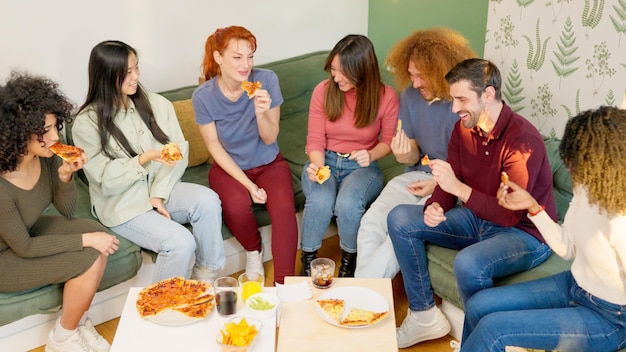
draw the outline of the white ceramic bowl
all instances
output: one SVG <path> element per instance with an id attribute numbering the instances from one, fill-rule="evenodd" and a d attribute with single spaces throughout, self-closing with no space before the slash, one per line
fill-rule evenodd
<path id="1" fill-rule="evenodd" d="M 245 315 L 258 319 L 263 319 L 275 316 L 277 310 L 280 304 L 280 300 L 277 295 L 270 293 L 265 292 L 262 292 L 251 295 L 245 302 L 246 308 Z M 255 307 L 254 302 L 258 302 L 257 300 L 261 299 L 273 306 L 271 308 L 262 310 L 253 308 Z"/>

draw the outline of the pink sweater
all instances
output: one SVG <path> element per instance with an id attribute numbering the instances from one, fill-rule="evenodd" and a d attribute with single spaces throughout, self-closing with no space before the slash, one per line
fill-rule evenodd
<path id="1" fill-rule="evenodd" d="M 344 93 L 345 97 L 344 106 L 341 116 L 333 122 L 329 121 L 325 113 L 325 93 L 329 81 L 325 80 L 318 84 L 313 92 L 310 105 L 308 124 L 308 130 L 306 152 L 319 151 L 323 153 L 325 149 L 343 153 L 351 153 L 356 150 L 371 150 L 381 141 L 389 145 L 394 135 L 399 109 L 399 100 L 396 92 L 392 87 L 385 85 L 384 91 L 381 90 L 382 98 L 379 103 L 378 114 L 374 123 L 364 128 L 355 128 L 354 123 L 354 113 L 356 102 L 356 89 Z"/>

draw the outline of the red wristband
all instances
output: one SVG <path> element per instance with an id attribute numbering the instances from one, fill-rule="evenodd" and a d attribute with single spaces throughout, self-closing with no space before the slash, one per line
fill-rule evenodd
<path id="1" fill-rule="evenodd" d="M 545 205 L 541 205 L 538 211 L 537 211 L 533 213 L 532 214 L 529 210 L 528 213 L 531 216 L 535 216 L 541 212 L 541 211 L 545 210 Z"/>

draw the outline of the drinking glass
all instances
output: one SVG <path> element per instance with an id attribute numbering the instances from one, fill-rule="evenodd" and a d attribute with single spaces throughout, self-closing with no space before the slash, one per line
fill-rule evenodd
<path id="1" fill-rule="evenodd" d="M 332 285 L 335 269 L 335 263 L 332 259 L 326 258 L 317 258 L 312 261 L 310 265 L 311 273 L 311 277 L 314 287 L 322 289 L 328 288 Z"/>
<path id="2" fill-rule="evenodd" d="M 232 277 L 220 277 L 214 281 L 215 298 L 217 311 L 220 316 L 230 316 L 236 313 L 237 303 L 238 280 Z"/>
<path id="3" fill-rule="evenodd" d="M 248 273 L 244 273 L 239 276 L 238 281 L 241 288 L 241 292 L 242 300 L 244 303 L 247 301 L 248 297 L 256 293 L 262 292 L 264 284 L 264 277 L 262 274 L 254 272 L 250 272 Z"/>

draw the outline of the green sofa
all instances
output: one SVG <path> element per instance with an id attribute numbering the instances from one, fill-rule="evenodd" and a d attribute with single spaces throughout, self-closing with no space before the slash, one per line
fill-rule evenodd
<path id="1" fill-rule="evenodd" d="M 323 68 L 328 51 L 319 51 L 258 66 L 274 70 L 278 75 L 284 100 L 281 109 L 280 133 L 278 139 L 280 149 L 291 169 L 295 203 L 298 213 L 303 209 L 304 199 L 300 183 L 302 169 L 307 160 L 305 149 L 309 101 L 314 87 L 329 75 Z M 17 325 L 26 325 L 25 329 L 43 329 L 39 322 L 31 324 L 29 318 L 40 313 L 53 313 L 59 310 L 62 298 L 62 285 L 50 285 L 25 292 L 11 293 L 0 293 L 0 345 L 8 339 Z M 172 101 L 185 136 L 190 143 L 190 164 L 183 177 L 184 181 L 208 185 L 207 174 L 211 164 L 211 158 L 202 141 L 194 121 L 193 110 L 190 99 L 196 84 L 162 92 L 163 96 Z M 121 238 L 120 250 L 110 257 L 100 290 L 105 292 L 113 290 L 125 291 L 120 288 L 147 266 L 141 247 Z M 430 245 L 428 252 L 429 268 L 435 293 L 456 306 L 462 308 L 458 295 L 452 269 L 455 251 Z M 571 186 L 568 174 L 558 156 L 558 140 L 546 139 L 555 178 L 555 191 L 561 218 L 567 208 L 571 193 Z M 569 264 L 553 255 L 548 261 L 529 271 L 501 280 L 500 285 L 545 276 L 568 268 Z M 80 205 L 76 216 L 91 218 L 88 186 L 83 177 L 78 177 L 75 182 L 79 192 Z M 404 171 L 404 166 L 397 163 L 391 154 L 379 162 L 387 181 Z M 260 228 L 267 228 L 271 221 L 263 206 L 255 207 L 255 215 Z M 224 241 L 236 242 L 227 227 L 223 226 Z M 34 339 L 30 342 L 34 348 L 44 343 Z M 391 78 L 387 72 L 383 72 L 384 81 L 391 83 Z M 37 331 L 38 339 L 44 339 L 47 332 Z M 58 214 L 52 206 L 46 213 Z M 67 126 L 67 137 L 71 136 L 71 126 Z M 132 283 L 138 285 L 145 284 L 145 280 Z M 121 311 L 108 313 L 119 316 Z M 239 264 L 245 262 L 241 258 Z"/>

